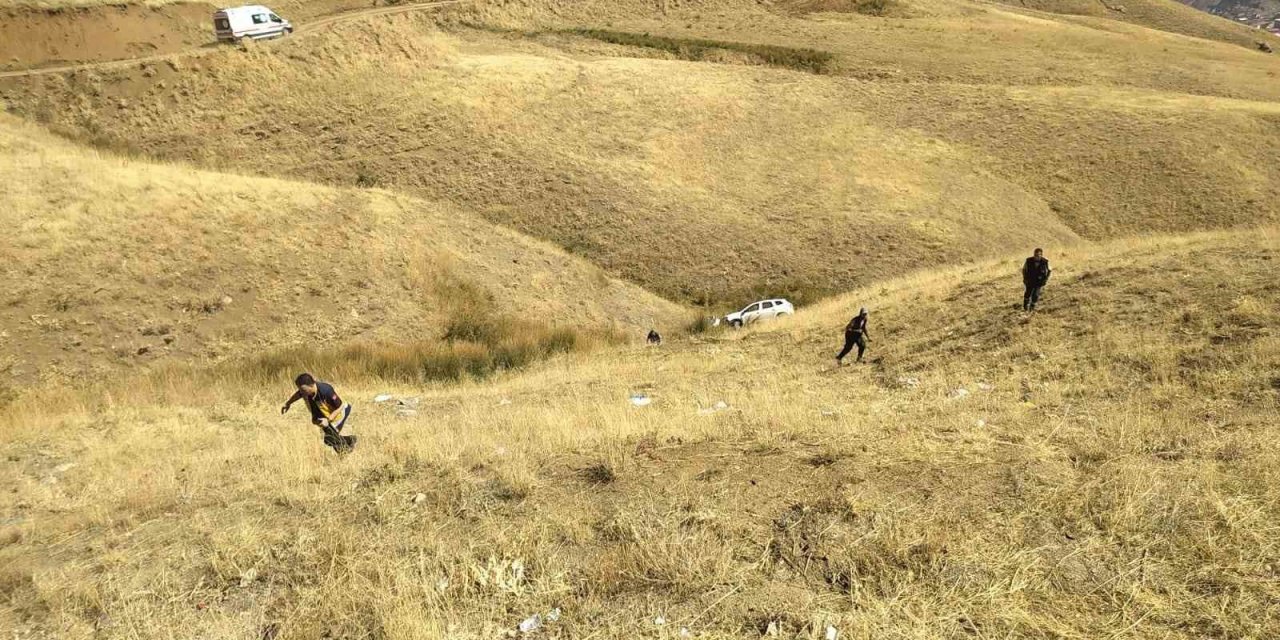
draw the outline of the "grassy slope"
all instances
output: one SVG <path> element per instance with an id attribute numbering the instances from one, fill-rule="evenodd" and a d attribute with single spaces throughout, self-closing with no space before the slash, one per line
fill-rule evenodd
<path id="1" fill-rule="evenodd" d="M 1122 2 L 1090 0 L 996 0 L 1012 6 L 1040 11 L 1114 21 L 1120 21 L 1174 33 L 1234 44 L 1253 49 L 1255 41 L 1264 40 L 1270 36 L 1249 27 L 1207 13 L 1173 0 L 1129 0 Z M 1090 20 L 1093 25 L 1099 22 Z"/>
<path id="2" fill-rule="evenodd" d="M 460 29 L 452 38 L 431 29 L 427 16 L 390 18 L 341 27 L 329 37 L 301 39 L 247 53 L 224 51 L 171 67 L 10 82 L 8 96 L 14 109 L 75 136 L 169 159 L 346 184 L 364 180 L 450 202 L 570 249 L 618 275 L 672 297 L 738 301 L 756 293 L 826 293 L 938 262 L 953 263 L 1033 244 L 1063 244 L 1085 237 L 1256 224 L 1276 219 L 1277 92 L 1275 59 L 1237 47 L 1110 22 L 1102 29 L 1049 14 L 1028 15 L 997 5 L 942 3 L 912 20 L 829 13 L 807 18 L 725 1 L 673 8 L 665 17 L 637 4 L 486 6 L 459 17 L 504 27 L 604 26 L 615 30 L 826 49 L 837 55 L 835 75 L 822 76 L 750 66 L 653 60 L 655 53 L 558 35 L 528 39 Z M 271 79 L 269 83 L 245 85 L 246 73 Z"/>
<path id="3" fill-rule="evenodd" d="M 1052 257 L 1057 268 L 1040 313 L 1028 319 L 1013 309 L 1018 300 L 1017 258 L 884 284 L 812 308 L 783 325 L 591 358 L 572 357 L 488 385 L 390 391 L 423 395 L 422 416 L 403 420 L 365 400 L 389 387 L 367 378 L 336 381 L 358 403 L 356 427 L 365 448 L 343 463 L 326 455 L 312 430 L 273 411 L 286 390 L 220 385 L 212 403 L 185 394 L 208 383 L 179 377 L 117 384 L 106 408 L 95 395 L 63 397 L 59 407 L 34 398 L 5 416 L 3 482 L 0 563 L 3 626 L 61 635 L 255 638 L 273 627 L 280 637 L 489 638 L 535 612 L 561 607 L 564 615 L 544 631 L 551 637 L 674 637 L 683 624 L 702 637 L 758 637 L 772 622 L 783 637 L 819 638 L 831 623 L 846 637 L 1273 637 L 1280 627 L 1269 609 L 1277 598 L 1277 370 L 1280 365 L 1276 231 L 1121 243 Z M 850 308 L 872 307 L 871 365 L 826 371 Z M 626 397 L 639 389 L 653 396 L 654 406 L 634 409 Z M 701 416 L 721 399 L 730 409 Z"/>
<path id="4" fill-rule="evenodd" d="M 90 368 L 132 366 L 173 357 L 211 359 L 299 341 L 408 340 L 438 336 L 456 291 L 441 290 L 440 282 L 468 281 L 500 311 L 560 325 L 619 325 L 633 330 L 682 318 L 679 308 L 635 287 L 610 279 L 596 268 L 544 244 L 478 220 L 451 207 L 377 191 L 323 188 L 301 183 L 214 173 L 124 160 L 78 149 L 7 115 L 0 122 L 0 225 L 8 231 L 0 239 L 0 273 L 7 284 L 0 294 L 0 367 L 5 378 L 76 373 Z"/>

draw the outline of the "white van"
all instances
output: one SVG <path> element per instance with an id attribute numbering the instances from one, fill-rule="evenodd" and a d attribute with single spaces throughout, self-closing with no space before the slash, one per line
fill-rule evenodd
<path id="1" fill-rule="evenodd" d="M 236 42 L 246 39 L 260 39 L 280 37 L 293 32 L 293 27 L 290 22 L 280 17 L 268 8 L 260 5 L 245 5 L 245 6 L 226 8 L 216 11 L 213 15 L 214 28 L 218 41 L 229 42 Z"/>

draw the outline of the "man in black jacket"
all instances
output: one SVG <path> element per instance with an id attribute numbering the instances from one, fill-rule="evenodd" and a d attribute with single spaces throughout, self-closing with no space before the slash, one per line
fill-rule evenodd
<path id="1" fill-rule="evenodd" d="M 340 434 L 350 415 L 352 408 L 350 404 L 343 401 L 329 383 L 318 381 L 309 373 L 302 373 L 294 380 L 297 390 L 280 409 L 282 414 L 288 412 L 292 403 L 302 399 L 308 408 L 313 423 L 321 428 L 324 434 L 324 443 L 340 454 L 349 453 L 354 447 L 358 438 L 354 436 L 345 436 Z"/>
<path id="2" fill-rule="evenodd" d="M 1022 271 L 1023 279 L 1025 288 L 1023 304 L 1024 311 L 1034 311 L 1040 296 L 1041 290 L 1047 283 L 1051 273 L 1049 261 L 1043 257 L 1043 252 L 1042 248 L 1035 248 L 1033 256 L 1026 259 Z"/>
<path id="3" fill-rule="evenodd" d="M 836 358 L 838 367 L 843 364 L 843 359 L 852 349 L 856 345 L 858 349 L 856 362 L 861 362 L 866 346 L 866 338 L 870 336 L 867 331 L 868 319 L 868 310 L 864 307 L 860 309 L 859 314 L 850 320 L 845 329 L 845 341 L 842 349 Z"/>

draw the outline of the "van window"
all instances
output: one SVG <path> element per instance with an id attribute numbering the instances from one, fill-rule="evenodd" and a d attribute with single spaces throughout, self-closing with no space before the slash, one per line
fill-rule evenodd
<path id="1" fill-rule="evenodd" d="M 762 309 L 767 309 L 772 308 L 773 304 L 774 303 L 770 301 L 766 301 L 762 303 Z"/>
<path id="2" fill-rule="evenodd" d="M 218 30 L 229 30 L 230 28 L 229 20 L 225 18 L 219 18 L 215 20 L 215 28 Z"/>
<path id="3" fill-rule="evenodd" d="M 744 313 L 748 313 L 757 311 L 760 306 L 759 302 L 751 305 L 742 312 Z"/>
<path id="4" fill-rule="evenodd" d="M 282 23 L 282 19 L 278 16 L 274 14 L 270 14 L 270 20 L 275 23 Z"/>
<path id="5" fill-rule="evenodd" d="M 264 24 L 267 22 L 267 18 L 266 14 L 252 14 L 252 20 L 253 24 Z"/>

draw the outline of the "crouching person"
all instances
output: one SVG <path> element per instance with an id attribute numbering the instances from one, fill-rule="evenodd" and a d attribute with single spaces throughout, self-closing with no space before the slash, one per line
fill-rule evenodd
<path id="1" fill-rule="evenodd" d="M 345 436 L 340 433 L 350 416 L 352 409 L 350 404 L 342 401 L 331 384 L 316 380 L 310 373 L 303 373 L 296 376 L 295 383 L 297 390 L 280 409 L 282 414 L 287 413 L 294 402 L 304 400 L 311 414 L 312 423 L 320 427 L 324 434 L 324 444 L 331 447 L 339 454 L 346 454 L 353 450 L 357 440 L 356 436 Z"/>

